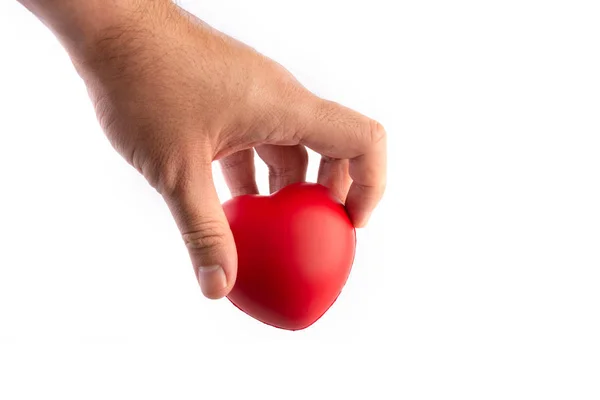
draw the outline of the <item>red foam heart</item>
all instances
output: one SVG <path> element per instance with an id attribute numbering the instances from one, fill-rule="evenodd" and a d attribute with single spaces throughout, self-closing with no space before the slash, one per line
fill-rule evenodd
<path id="1" fill-rule="evenodd" d="M 295 330 L 304 329 L 318 320 L 336 300 L 347 280 L 354 260 L 356 241 L 356 233 L 342 203 L 333 197 L 328 188 L 315 184 L 301 183 L 288 186 L 270 196 L 241 196 L 228 201 L 223 206 L 235 239 L 238 255 L 238 273 L 235 285 L 228 297 L 233 304 L 249 315 L 265 323 L 282 329 Z"/>

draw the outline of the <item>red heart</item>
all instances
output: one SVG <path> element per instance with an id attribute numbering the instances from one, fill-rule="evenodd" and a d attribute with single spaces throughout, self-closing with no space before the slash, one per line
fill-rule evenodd
<path id="1" fill-rule="evenodd" d="M 295 330 L 304 329 L 318 320 L 336 300 L 347 280 L 354 260 L 356 241 L 355 230 L 342 203 L 333 197 L 329 190 L 323 186 L 315 184 L 300 183 L 288 186 L 270 196 L 249 195 L 237 197 L 225 203 L 224 208 L 236 242 L 238 255 L 238 273 L 235 285 L 228 297 L 233 304 L 249 315 L 265 323 L 282 329 Z"/>

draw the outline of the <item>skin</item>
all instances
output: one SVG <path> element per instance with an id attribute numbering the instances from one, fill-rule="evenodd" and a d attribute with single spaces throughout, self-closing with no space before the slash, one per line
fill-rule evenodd
<path id="1" fill-rule="evenodd" d="M 212 28 L 168 0 L 19 0 L 51 30 L 62 43 L 87 87 L 101 126 L 114 147 L 164 198 L 180 230 L 204 295 L 214 300 L 226 296 L 235 283 L 237 264 L 235 244 L 212 180 L 212 162 L 219 160 L 232 196 L 258 193 L 254 172 L 254 152 L 268 165 L 271 193 L 291 183 L 304 181 L 308 162 L 307 147 L 323 155 L 317 182 L 329 187 L 344 202 L 355 227 L 363 227 L 384 193 L 386 177 L 386 132 L 379 123 L 339 104 L 319 98 L 307 90 L 282 66 L 245 45 Z"/>

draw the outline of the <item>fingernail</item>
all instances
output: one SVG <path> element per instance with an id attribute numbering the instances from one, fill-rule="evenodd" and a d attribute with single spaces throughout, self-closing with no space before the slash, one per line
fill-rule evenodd
<path id="1" fill-rule="evenodd" d="M 227 286 L 227 282 L 225 273 L 222 267 L 218 265 L 213 266 L 199 267 L 198 270 L 198 278 L 200 286 L 202 291 L 205 296 L 210 297 L 214 296 L 215 292 L 219 291 Z"/>

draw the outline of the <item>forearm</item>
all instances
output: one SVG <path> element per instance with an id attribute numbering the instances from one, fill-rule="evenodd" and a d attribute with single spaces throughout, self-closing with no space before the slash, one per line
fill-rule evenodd
<path id="1" fill-rule="evenodd" d="M 133 28 L 143 20 L 152 19 L 155 14 L 163 12 L 172 6 L 171 0 L 17 0 L 41 20 L 60 40 L 70 53 L 85 51 L 99 41 L 106 34 L 116 34 L 119 30 Z"/>

